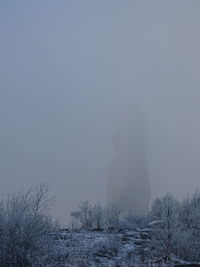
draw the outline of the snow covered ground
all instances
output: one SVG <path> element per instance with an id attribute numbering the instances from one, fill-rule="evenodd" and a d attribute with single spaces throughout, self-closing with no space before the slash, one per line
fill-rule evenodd
<path id="1" fill-rule="evenodd" d="M 147 251 L 147 244 L 149 240 L 149 229 L 127 230 L 122 231 L 124 232 L 114 233 L 101 232 L 83 231 L 75 231 L 71 232 L 66 230 L 61 231 L 60 235 L 57 241 L 57 252 L 59 255 L 60 261 L 58 266 L 84 266 L 82 267 L 91 266 L 113 267 L 144 266 L 166 266 L 171 267 L 175 265 L 173 264 L 164 265 L 161 263 L 155 263 L 149 264 L 145 263 L 145 255 Z"/>

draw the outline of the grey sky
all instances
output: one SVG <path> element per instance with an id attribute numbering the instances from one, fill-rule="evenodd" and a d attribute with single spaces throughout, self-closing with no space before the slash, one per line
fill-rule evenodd
<path id="1" fill-rule="evenodd" d="M 124 118 L 131 117 L 132 106 L 136 98 L 145 114 L 147 125 L 147 150 L 152 191 L 153 198 L 170 190 L 180 197 L 200 186 L 200 122 L 199 118 L 200 80 L 200 38 L 199 34 L 200 22 L 199 12 L 200 6 L 199 1 L 130 1 L 107 0 L 95 1 L 52 1 L 48 1 L 1 1 L 0 7 L 0 159 L 1 195 L 43 182 L 48 183 L 57 200 L 53 211 L 56 216 L 63 217 L 76 207 L 77 203 L 86 198 L 105 203 L 107 170 L 113 157 L 113 141 Z"/>

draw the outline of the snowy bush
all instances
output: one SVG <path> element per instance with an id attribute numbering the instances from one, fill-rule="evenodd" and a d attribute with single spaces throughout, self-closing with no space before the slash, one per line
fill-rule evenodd
<path id="1" fill-rule="evenodd" d="M 98 203 L 93 206 L 93 225 L 94 229 L 98 230 L 98 231 L 103 229 L 105 224 L 105 209 Z"/>
<path id="2" fill-rule="evenodd" d="M 121 211 L 118 205 L 111 205 L 106 208 L 103 208 L 99 203 L 94 205 L 90 204 L 88 200 L 87 200 L 79 204 L 79 210 L 76 212 L 72 212 L 71 215 L 72 219 L 70 224 L 70 228 L 74 229 L 74 226 L 80 226 L 80 228 L 90 231 L 93 230 L 99 231 L 101 230 L 118 231 L 121 225 L 120 216 Z"/>
<path id="3" fill-rule="evenodd" d="M 122 246 L 122 243 L 118 236 L 113 235 L 109 235 L 109 234 L 103 238 L 97 241 L 93 244 L 91 248 L 91 252 L 96 256 L 101 256 L 103 257 L 108 256 L 106 257 L 116 256 Z"/>
<path id="4" fill-rule="evenodd" d="M 200 195 L 197 191 L 192 197 L 188 197 L 184 199 L 181 206 L 179 216 L 180 224 L 181 236 L 180 234 L 181 241 L 179 245 L 178 252 L 179 250 L 179 256 L 184 259 L 191 261 L 200 261 L 200 253 L 199 255 L 200 247 Z"/>
<path id="5" fill-rule="evenodd" d="M 16 194 L 9 195 L 5 200 L 1 200 L 0 205 L 0 266 L 4 267 L 17 266 L 23 267 L 32 266 L 42 266 L 50 260 L 53 248 L 54 236 L 56 233 L 56 226 L 54 226 L 49 216 L 45 213 L 49 200 L 47 197 L 48 188 L 44 185 L 40 185 L 40 186 L 27 192 L 23 192 Z"/>
<path id="6" fill-rule="evenodd" d="M 128 229 L 140 228 L 147 224 L 148 220 L 148 217 L 140 216 L 134 216 L 132 212 L 124 215 L 123 214 L 120 207 L 116 204 L 110 205 L 106 207 L 102 207 L 99 203 L 95 204 L 91 204 L 87 199 L 86 201 L 79 203 L 79 210 L 71 213 L 71 219 L 68 227 L 72 230 L 80 229 L 84 229 L 88 231 L 103 231 L 113 232 L 117 233 L 119 230 Z"/>
<path id="7" fill-rule="evenodd" d="M 163 198 L 157 199 L 153 202 L 152 207 L 151 215 L 154 220 L 151 224 L 152 231 L 151 232 L 151 240 L 149 244 L 149 250 L 151 258 L 160 257 L 167 260 L 168 259 L 178 258 L 186 261 L 193 262 L 200 262 L 200 253 L 199 255 L 200 247 L 200 195 L 197 191 L 192 197 L 186 197 L 183 201 L 179 203 L 172 195 L 166 194 Z"/>
<path id="8" fill-rule="evenodd" d="M 87 230 L 92 230 L 93 224 L 93 207 L 89 202 L 87 199 L 86 201 L 82 202 L 79 206 L 80 216 L 78 217 L 80 220 L 82 228 L 86 229 Z"/>
<path id="9" fill-rule="evenodd" d="M 167 193 L 163 198 L 155 200 L 152 206 L 152 210 L 151 212 L 152 216 L 156 221 L 154 225 L 154 230 L 152 236 L 150 246 L 151 244 L 151 251 L 157 255 L 158 256 L 162 256 L 163 258 L 170 259 L 171 257 L 176 251 L 178 239 L 177 231 L 178 227 L 178 211 L 179 205 L 178 203 L 171 194 Z"/>
<path id="10" fill-rule="evenodd" d="M 106 228 L 110 231 L 118 231 L 120 227 L 120 216 L 121 210 L 119 206 L 114 204 L 109 206 L 108 206 L 106 210 L 106 216 L 105 214 L 106 218 L 105 220 L 106 224 Z"/>
<path id="11" fill-rule="evenodd" d="M 101 206 L 100 204 L 93 204 L 95 205 L 90 204 L 88 200 L 85 201 L 80 203 L 79 206 L 79 210 L 75 212 L 72 212 L 71 215 L 70 228 L 73 229 L 77 228 L 78 227 L 89 231 L 92 230 L 99 230 L 103 229 L 104 225 L 104 214 L 105 214 L 104 210 Z"/>

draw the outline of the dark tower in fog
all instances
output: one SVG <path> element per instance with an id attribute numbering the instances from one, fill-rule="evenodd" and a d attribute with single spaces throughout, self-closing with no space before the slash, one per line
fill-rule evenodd
<path id="1" fill-rule="evenodd" d="M 123 212 L 131 211 L 135 214 L 140 215 L 145 214 L 149 211 L 150 193 L 150 188 L 146 155 L 145 139 L 144 120 L 143 116 L 137 109 L 134 113 L 130 114 L 131 118 L 125 120 L 123 123 L 120 135 L 115 141 L 115 153 L 111 165 L 109 169 L 108 178 L 108 204 L 113 204 L 115 203 L 120 205 Z"/>

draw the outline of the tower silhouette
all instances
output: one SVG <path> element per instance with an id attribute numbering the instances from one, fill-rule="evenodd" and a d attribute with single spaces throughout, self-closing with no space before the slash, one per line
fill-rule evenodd
<path id="1" fill-rule="evenodd" d="M 107 189 L 108 204 L 118 204 L 121 208 L 122 212 L 127 212 L 131 211 L 136 215 L 143 215 L 147 213 L 149 209 L 150 195 L 150 188 L 147 163 L 146 152 L 145 138 L 144 119 L 143 114 L 136 109 L 131 115 L 129 119 L 124 120 L 121 129 L 120 135 L 115 141 L 115 153 L 111 164 L 108 173 L 108 191 Z"/>

